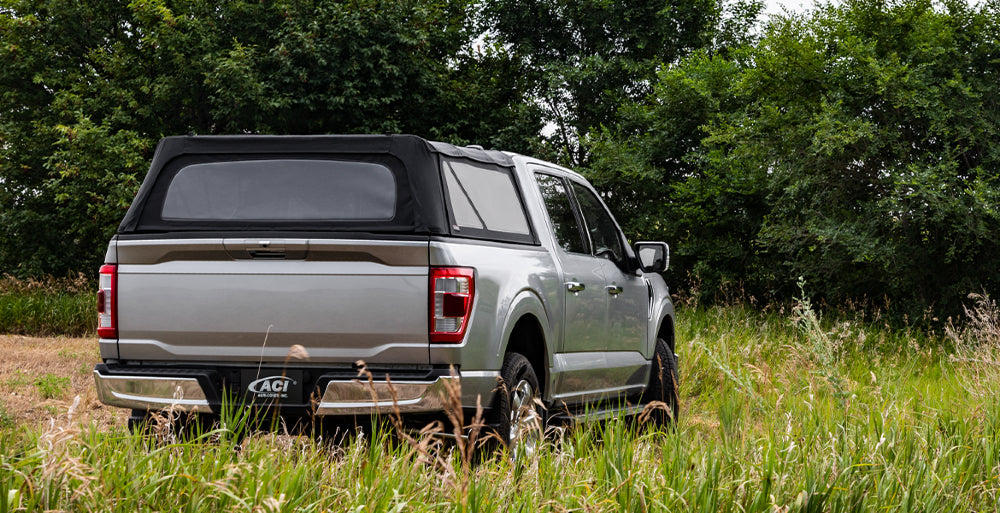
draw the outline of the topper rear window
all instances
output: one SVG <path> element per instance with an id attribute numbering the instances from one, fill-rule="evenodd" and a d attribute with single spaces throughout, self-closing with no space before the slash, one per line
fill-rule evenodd
<path id="1" fill-rule="evenodd" d="M 394 174 L 388 167 L 378 163 L 335 160 L 271 159 L 198 163 L 182 167 L 172 179 L 163 199 L 161 218 L 165 221 L 245 221 L 386 221 L 394 219 L 397 201 L 397 189 Z"/>

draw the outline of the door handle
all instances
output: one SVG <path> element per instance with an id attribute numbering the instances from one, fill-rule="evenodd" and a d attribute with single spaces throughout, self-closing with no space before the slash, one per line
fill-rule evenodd
<path id="1" fill-rule="evenodd" d="M 585 289 L 585 285 L 583 283 L 572 281 L 565 283 L 566 287 L 569 292 L 577 293 L 582 291 Z"/>
<path id="2" fill-rule="evenodd" d="M 623 292 L 623 288 L 621 286 L 615 285 L 607 285 L 606 289 L 610 295 L 615 296 L 619 295 Z"/>

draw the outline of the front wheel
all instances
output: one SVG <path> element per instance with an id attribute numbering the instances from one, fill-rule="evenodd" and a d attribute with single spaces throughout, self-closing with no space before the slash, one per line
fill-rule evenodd
<path id="1" fill-rule="evenodd" d="M 646 406 L 646 411 L 642 414 L 656 425 L 669 425 L 677 420 L 679 411 L 677 362 L 674 353 L 663 338 L 657 338 L 649 385 L 643 394 L 642 401 Z"/>
<path id="2" fill-rule="evenodd" d="M 498 433 L 512 460 L 533 455 L 541 442 L 544 424 L 544 413 L 540 403 L 540 391 L 537 377 L 528 359 L 519 353 L 507 353 L 501 372 L 501 381 L 499 385 L 497 407 L 495 411 L 494 423 L 498 429 Z"/>

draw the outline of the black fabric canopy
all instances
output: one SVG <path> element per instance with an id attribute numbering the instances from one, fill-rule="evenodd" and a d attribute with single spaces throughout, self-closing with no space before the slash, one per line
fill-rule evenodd
<path id="1" fill-rule="evenodd" d="M 267 136 L 248 135 L 244 136 L 184 136 L 164 138 L 158 145 L 149 172 L 118 230 L 118 234 L 211 230 L 247 230 L 362 231 L 431 234 L 449 234 L 449 226 L 440 171 L 439 156 L 443 155 L 506 168 L 514 167 L 512 159 L 504 153 L 429 141 L 410 135 L 357 135 Z M 292 160 L 338 160 L 375 163 L 390 168 L 395 180 L 396 207 L 393 219 L 370 221 L 280 220 L 264 223 L 241 220 L 183 220 L 163 218 L 162 213 L 167 189 L 178 172 L 188 166 L 207 163 L 273 159 Z"/>

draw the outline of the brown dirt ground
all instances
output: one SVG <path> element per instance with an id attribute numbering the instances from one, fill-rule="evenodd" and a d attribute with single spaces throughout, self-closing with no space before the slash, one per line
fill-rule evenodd
<path id="1" fill-rule="evenodd" d="M 48 423 L 52 418 L 65 418 L 75 397 L 81 397 L 74 417 L 84 423 L 95 423 L 102 428 L 124 425 L 128 415 L 126 410 L 104 406 L 97 399 L 92 372 L 95 364 L 100 362 L 96 338 L 76 338 L 60 337 L 46 338 L 11 335 L 0 335 L 0 420 L 13 418 L 14 426 L 37 427 Z M 50 374 L 50 382 L 59 382 L 58 377 L 69 377 L 69 386 L 61 386 L 56 398 L 44 398 L 37 381 Z M 8 429 L 12 426 L 0 424 L 0 429 Z"/>

